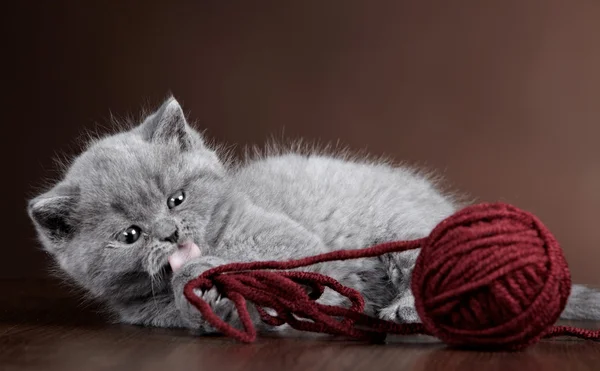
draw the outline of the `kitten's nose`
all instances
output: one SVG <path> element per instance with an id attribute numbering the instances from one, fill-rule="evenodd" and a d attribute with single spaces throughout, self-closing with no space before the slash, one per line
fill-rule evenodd
<path id="1" fill-rule="evenodd" d="M 179 232 L 177 226 L 174 221 L 168 219 L 164 219 L 159 221 L 155 224 L 154 233 L 157 238 L 161 241 L 166 242 L 177 243 L 179 238 Z"/>

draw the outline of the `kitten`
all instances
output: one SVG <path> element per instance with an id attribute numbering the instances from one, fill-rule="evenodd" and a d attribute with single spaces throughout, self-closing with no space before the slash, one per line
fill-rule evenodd
<path id="1" fill-rule="evenodd" d="M 376 162 L 358 161 L 316 154 L 302 155 L 294 152 L 264 156 L 237 167 L 223 160 L 205 143 L 201 134 L 188 125 L 178 101 L 170 97 L 161 107 L 136 127 L 93 142 L 75 159 L 62 179 L 53 188 L 30 201 L 28 210 L 44 249 L 51 254 L 61 271 L 110 309 L 124 323 L 169 327 L 186 327 L 205 332 L 213 332 L 182 294 L 185 283 L 211 267 L 233 261 L 285 260 L 341 249 L 361 248 L 385 241 L 415 239 L 428 235 L 435 225 L 461 207 L 453 198 L 440 192 L 426 177 L 409 169 Z M 365 298 L 367 314 L 398 322 L 419 321 L 409 287 L 410 275 L 418 250 L 381 257 L 323 264 L 308 268 L 330 276 L 360 291 Z M 563 317 L 600 319 L 600 293 L 576 285 Z M 213 290 L 201 293 L 218 315 L 237 326 L 239 320 L 231 302 Z M 336 295 L 328 291 L 320 301 L 330 304 L 346 304 Z"/>

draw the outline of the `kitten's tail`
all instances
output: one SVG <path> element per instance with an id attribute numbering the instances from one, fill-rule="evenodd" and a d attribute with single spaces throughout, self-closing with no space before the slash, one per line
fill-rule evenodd
<path id="1" fill-rule="evenodd" d="M 589 320 L 600 321 L 600 290 L 587 287 L 583 285 L 573 285 L 565 308 L 560 317 L 561 319 L 570 320 Z"/>

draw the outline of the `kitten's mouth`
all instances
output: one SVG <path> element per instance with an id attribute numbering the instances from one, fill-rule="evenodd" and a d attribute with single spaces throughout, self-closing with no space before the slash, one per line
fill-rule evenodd
<path id="1" fill-rule="evenodd" d="M 175 252 L 168 257 L 168 263 L 170 268 L 172 272 L 176 272 L 187 262 L 197 257 L 201 256 L 200 248 L 192 241 L 187 241 L 186 243 L 180 244 Z"/>

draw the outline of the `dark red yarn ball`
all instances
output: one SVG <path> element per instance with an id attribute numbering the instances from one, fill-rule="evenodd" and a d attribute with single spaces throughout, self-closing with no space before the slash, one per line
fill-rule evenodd
<path id="1" fill-rule="evenodd" d="M 424 242 L 412 276 L 412 289 L 417 310 L 426 329 L 432 334 L 450 345 L 516 349 L 524 348 L 539 341 L 557 320 L 565 305 L 570 292 L 571 280 L 566 261 L 556 240 L 538 218 L 529 213 L 506 204 L 498 203 L 475 205 L 462 210 L 439 224 Z"/>

